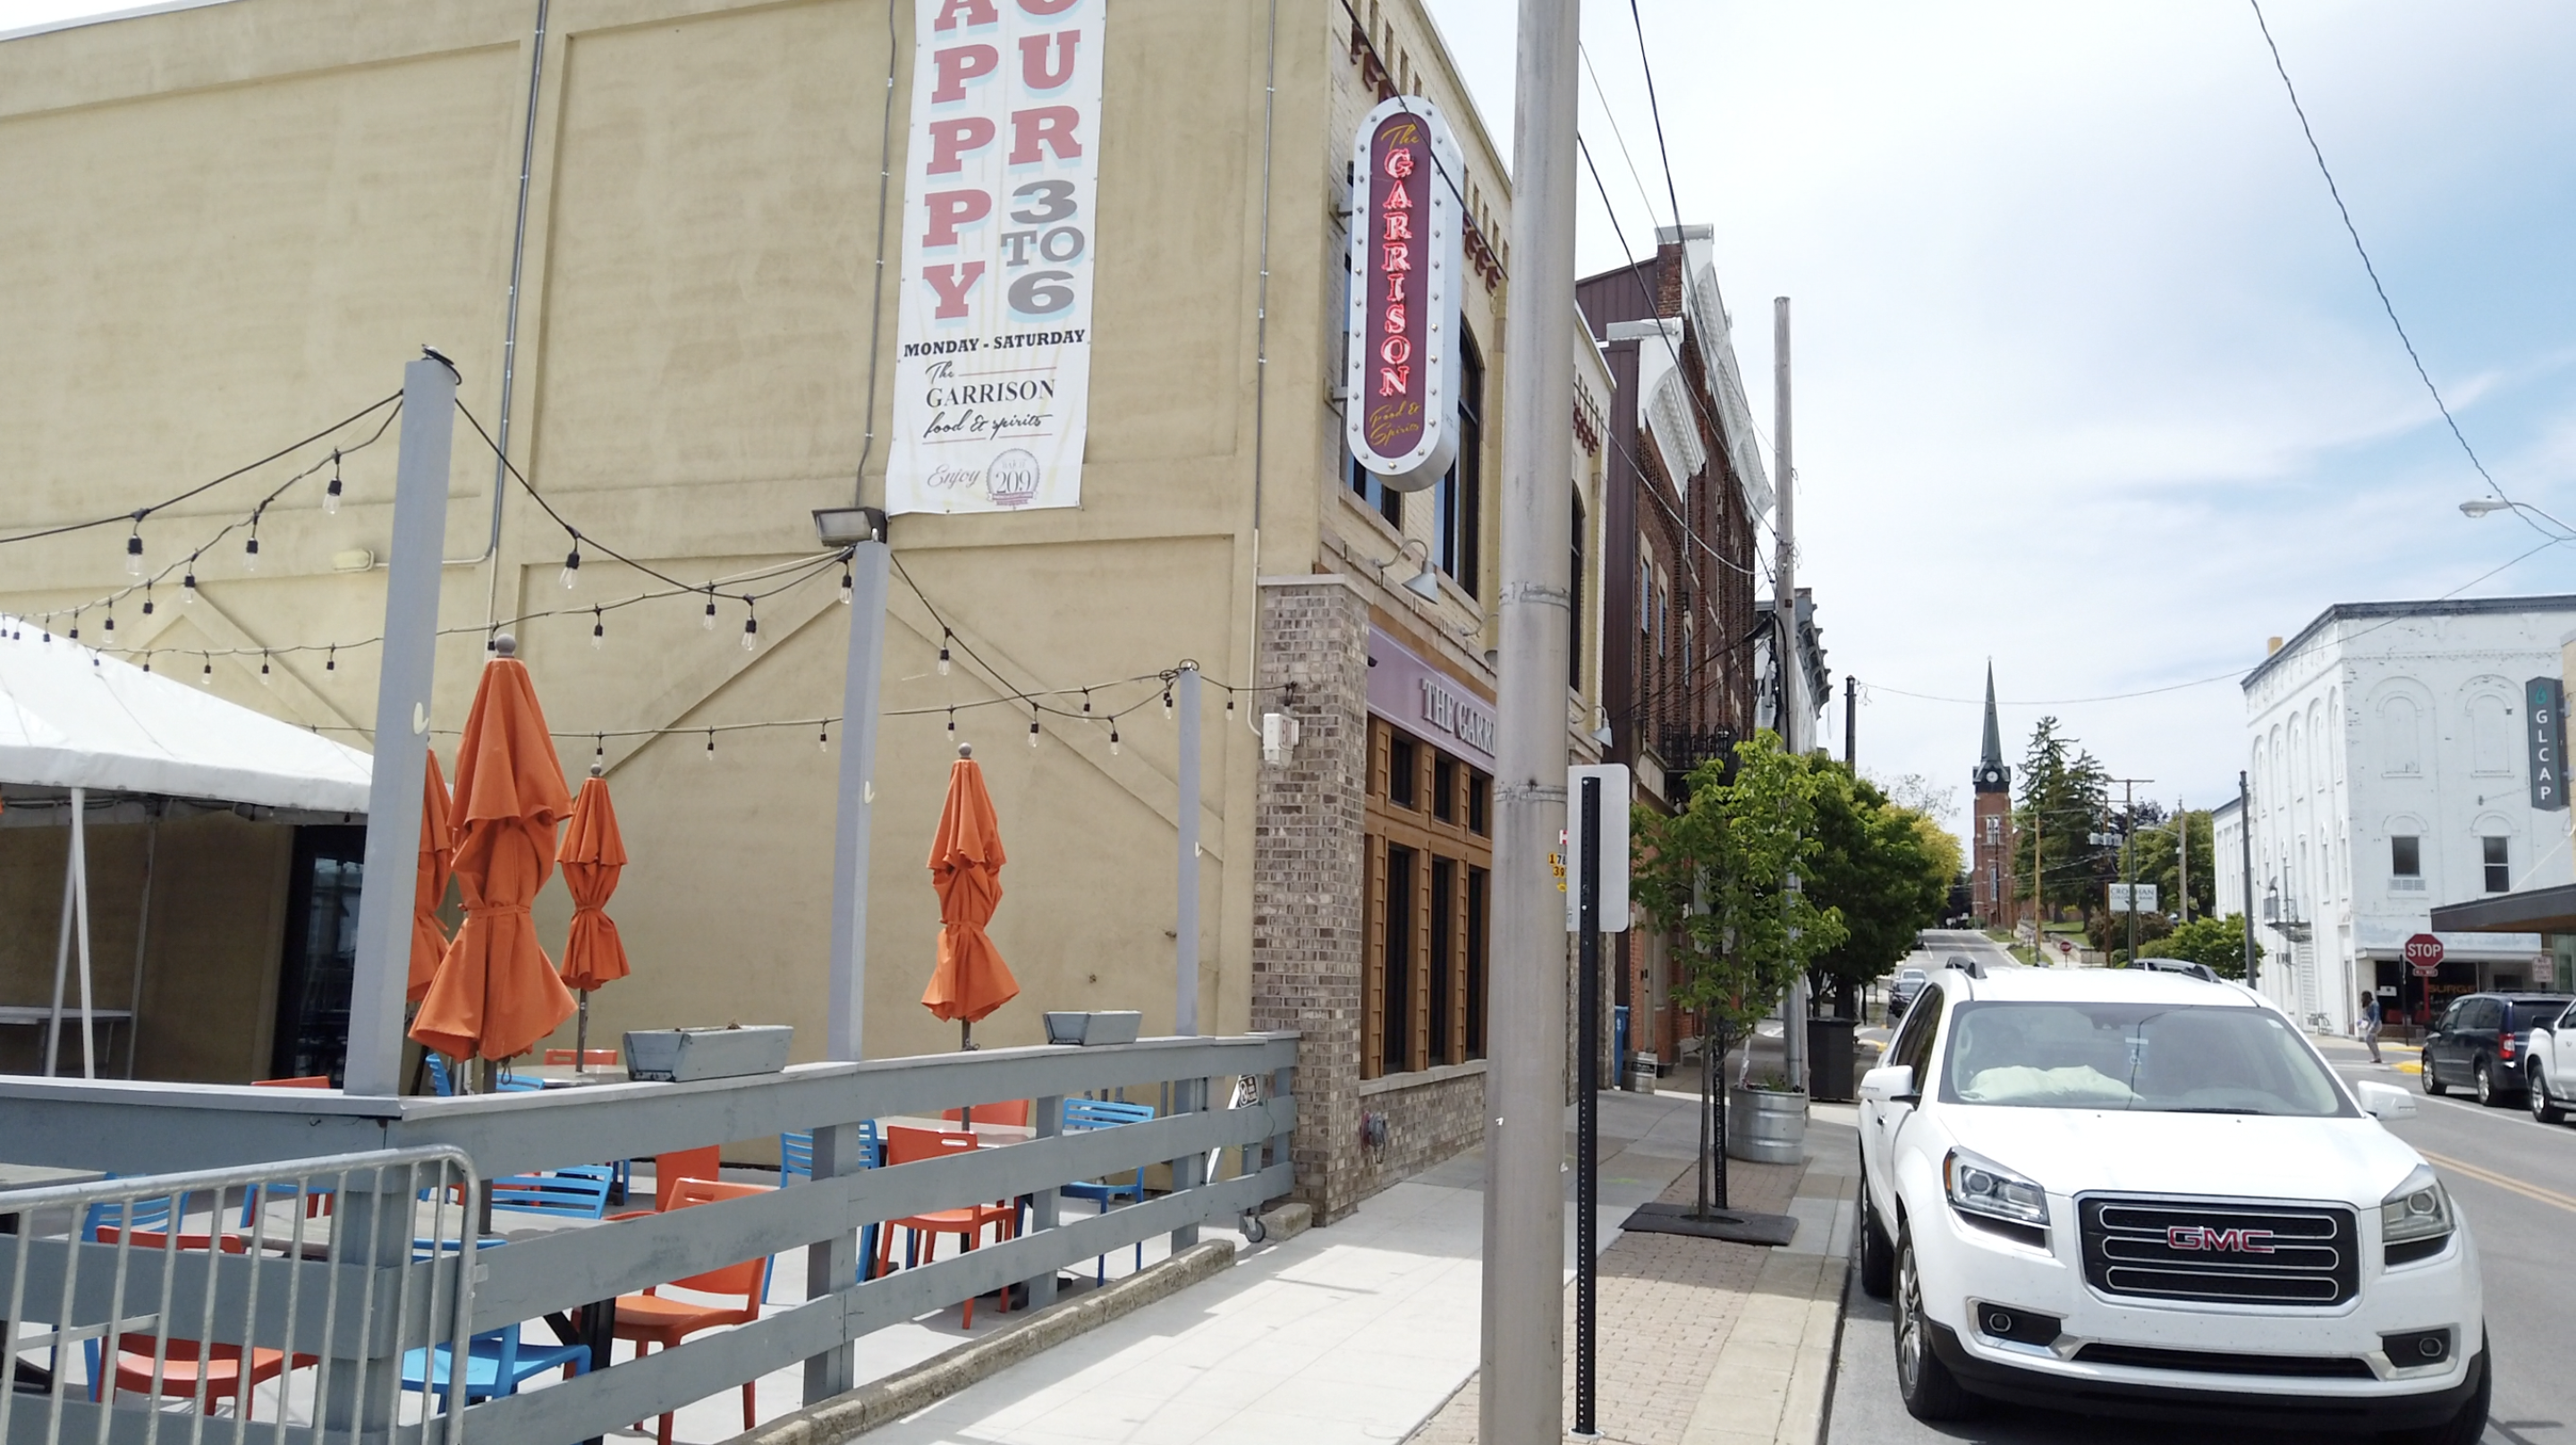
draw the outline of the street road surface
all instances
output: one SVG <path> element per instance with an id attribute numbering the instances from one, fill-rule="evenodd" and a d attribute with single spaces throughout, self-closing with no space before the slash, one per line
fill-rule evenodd
<path id="1" fill-rule="evenodd" d="M 2458 1098 L 2420 1098 L 2418 1117 L 2389 1126 L 2435 1164 L 2476 1236 L 2483 1268 L 2489 1337 L 2496 1367 L 2488 1445 L 2576 1445 L 2576 1373 L 2563 1364 L 2575 1321 L 2557 1302 L 2576 1275 L 2565 1241 L 2576 1232 L 2576 1124 L 2541 1127 L 2521 1108 L 2482 1108 Z M 1974 1421 L 1935 1427 L 1911 1420 L 1896 1395 L 1890 1305 L 1863 1296 L 1852 1282 L 1826 1438 L 1833 1445 L 1897 1445 L 1965 1441 L 1986 1445 L 2055 1445 L 2075 1439 L 2098 1445 L 2208 1445 L 2210 1427 L 2128 1424 L 1992 1404 Z M 2416 1076 L 2397 1067 L 2413 1054 L 2383 1046 L 2387 1064 L 2373 1067 L 2359 1045 L 2321 1039 L 2320 1049 L 2346 1078 L 2418 1087 Z M 2249 1433 L 2247 1438 L 2282 1445 L 2345 1445 L 2348 1436 Z"/>

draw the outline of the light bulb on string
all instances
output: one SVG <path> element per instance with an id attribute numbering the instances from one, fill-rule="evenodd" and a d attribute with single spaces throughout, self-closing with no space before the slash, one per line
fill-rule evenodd
<path id="1" fill-rule="evenodd" d="M 949 642 L 953 635 L 948 628 L 943 627 L 943 639 L 938 655 L 937 668 L 938 674 L 944 677 L 950 675 L 951 663 Z"/>
<path id="2" fill-rule="evenodd" d="M 330 646 L 326 654 L 326 672 L 336 671 L 336 644 Z"/>
<path id="3" fill-rule="evenodd" d="M 573 590 L 578 583 L 581 560 L 578 531 L 572 534 L 572 544 L 559 577 L 562 587 L 568 591 Z"/>
<path id="4" fill-rule="evenodd" d="M 269 654 L 263 649 L 259 677 L 260 682 L 263 687 L 271 685 L 271 672 Z"/>
<path id="5" fill-rule="evenodd" d="M 1162 696 L 1162 707 L 1163 715 L 1166 721 L 1172 721 L 1176 715 L 1172 690 L 1167 686 L 1164 690 Z"/>
<path id="6" fill-rule="evenodd" d="M 954 744 L 956 736 L 955 708 L 951 707 L 947 713 L 946 730 L 949 741 Z"/>
<path id="7" fill-rule="evenodd" d="M 1229 688 L 1225 701 L 1224 708 L 1225 713 L 1230 717 L 1235 711 L 1235 699 L 1233 693 Z"/>
<path id="8" fill-rule="evenodd" d="M 604 769 L 604 733 L 595 734 L 594 767 Z"/>
<path id="9" fill-rule="evenodd" d="M 259 513 L 255 511 L 250 524 L 250 530 L 245 546 L 243 568 L 245 573 L 256 573 L 259 563 L 260 546 L 257 531 L 259 523 Z"/>
<path id="10" fill-rule="evenodd" d="M 604 617 L 600 608 L 594 606 L 594 627 L 591 636 L 591 645 L 596 650 L 604 647 Z"/>
<path id="11" fill-rule="evenodd" d="M 818 737 L 818 747 L 828 754 L 830 742 L 827 722 L 820 726 Z"/>
<path id="12" fill-rule="evenodd" d="M 343 482 L 340 473 L 341 453 L 335 448 L 331 456 L 333 474 L 326 486 L 323 507 L 326 514 L 337 515 L 343 493 Z"/>
<path id="13" fill-rule="evenodd" d="M 200 680 L 201 687 L 210 687 L 212 680 L 211 658 L 208 654 L 204 660 Z"/>
<path id="14" fill-rule="evenodd" d="M 141 670 L 148 675 L 152 670 L 151 662 L 152 654 L 147 651 L 143 656 Z"/>
<path id="15" fill-rule="evenodd" d="M 198 584 L 193 570 L 197 558 L 197 554 L 192 554 L 183 577 L 182 587 L 183 591 L 183 605 L 194 604 L 198 594 Z"/>
<path id="16" fill-rule="evenodd" d="M 1111 724 L 1109 743 L 1109 749 L 1112 756 L 1117 756 L 1120 752 L 1120 737 L 1114 719 Z"/>
<path id="17" fill-rule="evenodd" d="M 144 570 L 144 548 L 139 533 L 140 514 L 138 515 L 135 526 L 126 543 L 124 565 L 126 573 L 131 576 L 141 576 Z"/>
<path id="18" fill-rule="evenodd" d="M 68 631 L 67 639 L 76 644 L 79 639 L 79 611 L 75 610 L 72 614 L 70 627 Z"/>
<path id="19" fill-rule="evenodd" d="M 754 604 L 754 599 L 747 594 L 744 599 L 747 608 L 747 614 L 741 641 L 741 646 L 746 653 L 756 651 L 759 644 L 756 614 L 748 611 Z"/>
<path id="20" fill-rule="evenodd" d="M 1039 746 L 1040 734 L 1040 724 L 1038 714 L 1033 710 L 1031 722 L 1028 731 L 1028 745 L 1033 750 Z"/>
<path id="21" fill-rule="evenodd" d="M 709 587 L 702 622 L 702 630 L 712 631 L 715 626 L 717 613 L 714 591 Z"/>
<path id="22" fill-rule="evenodd" d="M 1084 688 L 1082 710 L 1086 716 L 1093 712 L 1092 703 L 1089 688 Z"/>
<path id="23" fill-rule="evenodd" d="M 115 624 L 111 602 L 110 609 L 106 614 L 103 631 L 106 635 L 106 646 L 114 642 Z"/>
<path id="24" fill-rule="evenodd" d="M 152 616 L 155 610 L 155 604 L 151 594 L 151 583 L 147 580 L 144 590 L 144 599 L 141 605 L 141 610 L 144 616 Z"/>
<path id="25" fill-rule="evenodd" d="M 842 567 L 839 588 L 839 600 L 842 605 L 850 605 L 853 600 L 854 585 L 851 570 L 846 560 Z"/>
<path id="26" fill-rule="evenodd" d="M 704 754 L 706 761 L 713 762 L 715 754 L 715 733 L 713 729 L 709 729 L 707 733 L 707 740 Z"/>

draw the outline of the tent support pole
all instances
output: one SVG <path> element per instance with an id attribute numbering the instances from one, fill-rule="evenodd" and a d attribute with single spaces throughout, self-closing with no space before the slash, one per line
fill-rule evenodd
<path id="1" fill-rule="evenodd" d="M 442 361 L 426 356 L 405 366 L 395 500 L 387 559 L 386 608 L 373 739 L 374 753 L 344 1083 L 348 1094 L 391 1097 L 400 1093 L 404 1014 L 434 676 L 441 559 L 449 485 L 457 373 Z"/>
<path id="2" fill-rule="evenodd" d="M 67 842 L 65 869 L 51 1007 L 46 1036 L 44 1072 L 49 1078 L 57 1075 L 57 1069 L 75 898 L 72 846 Z M 79 790 L 75 790 L 73 807 L 79 807 Z"/>
<path id="3" fill-rule="evenodd" d="M 78 946 L 83 1065 L 83 1079 L 96 1079 L 91 921 L 86 863 L 85 788 L 72 788 L 72 830 L 71 839 L 72 873 L 78 922 Z"/>
<path id="4" fill-rule="evenodd" d="M 129 1081 L 135 1076 L 149 928 L 157 855 L 157 841 L 161 804 L 156 800 L 152 803 L 153 817 L 147 827 L 144 872 L 136 935 L 136 946 L 126 1032 L 128 1046 L 125 1076 Z"/>

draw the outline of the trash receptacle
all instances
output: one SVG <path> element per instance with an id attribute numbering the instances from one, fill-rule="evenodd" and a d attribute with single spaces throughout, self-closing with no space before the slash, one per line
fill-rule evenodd
<path id="1" fill-rule="evenodd" d="M 1656 1053 L 1641 1051 L 1632 1056 L 1632 1067 L 1625 1084 L 1630 1092 L 1651 1094 L 1657 1091 L 1659 1079 L 1659 1063 Z"/>
<path id="2" fill-rule="evenodd" d="M 1808 1021 L 1809 1074 L 1808 1089 L 1811 1097 L 1818 1100 L 1849 1101 L 1855 1098 L 1855 1019 L 1815 1016 Z"/>

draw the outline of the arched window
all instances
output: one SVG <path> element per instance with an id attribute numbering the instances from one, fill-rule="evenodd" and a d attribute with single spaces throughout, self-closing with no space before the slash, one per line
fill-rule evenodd
<path id="1" fill-rule="evenodd" d="M 2421 731 L 2418 707 L 2411 697 L 2399 693 L 2386 698 L 2379 706 L 2380 748 L 2386 774 L 2412 776 L 2421 774 Z"/>
<path id="2" fill-rule="evenodd" d="M 2324 724 L 2324 711 L 2321 703 L 2312 703 L 2308 712 L 2308 732 L 2310 744 L 2308 785 L 2314 790 L 2323 792 L 2327 779 L 2326 755 L 2329 749 L 2328 737 Z"/>
<path id="3" fill-rule="evenodd" d="M 2467 705 L 2473 771 L 2480 775 L 2510 776 L 2513 771 L 2512 750 L 2512 724 L 2505 699 L 2493 693 L 2481 692 L 2470 698 Z"/>

